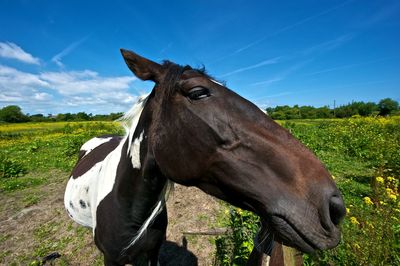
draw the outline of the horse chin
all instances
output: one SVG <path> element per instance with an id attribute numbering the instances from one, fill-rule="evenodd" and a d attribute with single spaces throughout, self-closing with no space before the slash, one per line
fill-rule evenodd
<path id="1" fill-rule="evenodd" d="M 304 233 L 293 223 L 288 220 L 282 216 L 278 215 L 272 215 L 269 221 L 268 225 L 270 229 L 274 234 L 274 239 L 278 242 L 284 244 L 284 245 L 293 247 L 302 252 L 307 253 L 314 253 L 319 250 L 324 250 L 336 247 L 340 240 L 340 233 L 332 239 L 332 238 L 328 240 L 324 239 L 317 239 L 314 235 L 314 237 Z"/>

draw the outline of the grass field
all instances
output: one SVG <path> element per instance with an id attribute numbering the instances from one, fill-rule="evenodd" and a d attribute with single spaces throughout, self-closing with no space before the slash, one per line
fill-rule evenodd
<path id="1" fill-rule="evenodd" d="M 311 256 L 305 254 L 304 259 L 305 265 L 400 265 L 400 203 L 399 199 L 400 153 L 400 117 L 390 118 L 367 118 L 299 120 L 277 121 L 282 125 L 313 151 L 325 164 L 334 177 L 337 184 L 343 194 L 347 208 L 347 215 L 342 225 L 343 231 L 342 241 L 338 247 L 330 251 L 320 252 Z M 257 217 L 249 213 L 232 208 L 226 226 L 231 226 L 233 234 L 217 239 L 218 246 L 217 253 L 219 257 L 220 265 L 240 264 L 253 248 L 251 241 L 256 230 Z"/>
<path id="2" fill-rule="evenodd" d="M 85 265 L 102 264 L 101 256 L 91 241 L 91 234 L 88 229 L 78 226 L 67 219 L 61 203 L 64 185 L 69 172 L 76 161 L 77 152 L 82 144 L 91 137 L 104 134 L 123 133 L 123 129 L 113 122 L 82 122 L 66 123 L 55 123 L 0 124 L 0 264 L 15 265 L 35 264 L 37 259 L 54 251 L 63 251 L 65 255 L 57 261 L 57 265 L 75 265 L 82 261 Z M 365 118 L 322 120 L 278 121 L 318 155 L 335 177 L 336 181 L 344 196 L 348 210 L 348 214 L 343 224 L 343 240 L 337 249 L 305 257 L 305 264 L 313 265 L 400 265 L 400 205 L 398 188 L 400 169 L 400 118 Z M 250 232 L 246 237 L 229 235 L 222 237 L 216 242 L 219 246 L 218 251 L 222 259 L 217 263 L 228 266 L 240 254 L 240 262 L 247 256 L 252 247 Z M 250 214 L 232 209 L 218 226 L 230 226 L 234 228 L 247 228 L 253 233 L 257 218 Z M 33 215 L 39 208 L 48 208 L 44 215 Z M 25 219 L 32 219 L 23 223 L 26 228 L 17 227 Z"/>
<path id="3" fill-rule="evenodd" d="M 0 247 L 0 265 L 39 265 L 37 259 L 56 251 L 62 252 L 64 256 L 57 260 L 57 265 L 77 265 L 83 263 L 87 265 L 102 265 L 102 256 L 93 245 L 86 244 L 93 242 L 90 230 L 76 224 L 65 216 L 62 202 L 63 192 L 69 172 L 76 161 L 79 148 L 83 143 L 92 137 L 104 134 L 123 133 L 122 129 L 114 123 L 108 122 L 86 122 L 62 123 L 39 123 L 5 124 L 0 125 Z"/>

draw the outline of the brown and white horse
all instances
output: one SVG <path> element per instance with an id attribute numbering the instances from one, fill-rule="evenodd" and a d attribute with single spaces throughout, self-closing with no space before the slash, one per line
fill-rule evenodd
<path id="1" fill-rule="evenodd" d="M 345 208 L 341 195 L 327 170 L 313 153 L 253 104 L 214 80 L 203 71 L 186 66 L 181 66 L 167 61 L 162 64 L 156 63 L 127 50 L 121 50 L 127 65 L 139 79 L 155 81 L 155 86 L 149 95 L 141 98 L 123 119 L 128 124 L 126 136 L 105 136 L 92 139 L 82 146 L 79 161 L 73 170 L 65 191 L 65 206 L 72 219 L 81 224 L 92 228 L 96 245 L 104 254 L 105 265 L 143 264 L 157 265 L 158 251 L 165 238 L 167 223 L 165 201 L 173 182 L 189 186 L 195 186 L 212 195 L 244 209 L 252 211 L 262 218 L 264 228 L 274 240 L 304 252 L 328 249 L 336 246 L 340 239 L 339 223 L 345 214 Z"/>

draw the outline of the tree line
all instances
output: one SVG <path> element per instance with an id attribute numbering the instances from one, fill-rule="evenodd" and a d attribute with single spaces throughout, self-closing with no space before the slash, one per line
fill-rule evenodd
<path id="1" fill-rule="evenodd" d="M 322 107 L 304 106 L 293 105 L 292 107 L 287 105 L 266 108 L 266 111 L 271 118 L 280 120 L 297 119 L 333 118 L 343 118 L 355 116 L 374 116 L 379 115 L 384 116 L 396 114 L 400 114 L 399 103 L 391 98 L 384 98 L 377 103 L 371 102 L 356 101 L 332 109 L 327 106 Z M 42 114 L 24 114 L 19 106 L 11 105 L 0 109 L 0 121 L 9 123 L 28 122 L 75 121 L 113 121 L 121 117 L 123 114 L 122 112 L 116 113 L 112 113 L 105 115 L 98 114 L 94 115 L 90 113 L 80 112 L 75 114 L 71 113 L 63 113 L 55 115 L 49 114 L 46 116 Z"/>
<path id="2" fill-rule="evenodd" d="M 56 115 L 50 114 L 46 115 L 40 114 L 34 114 L 32 115 L 28 114 L 24 114 L 19 106 L 14 105 L 10 105 L 0 109 L 0 122 L 16 123 L 23 122 L 46 122 L 69 121 L 113 121 L 121 117 L 123 114 L 122 112 L 116 113 L 112 113 L 104 115 L 100 114 L 93 115 L 92 113 L 79 112 L 75 114 L 73 113 L 61 113 Z"/>
<path id="3" fill-rule="evenodd" d="M 266 111 L 271 118 L 280 120 L 297 119 L 333 118 L 346 118 L 356 116 L 376 116 L 378 115 L 383 116 L 400 114 L 399 103 L 391 98 L 385 98 L 376 103 L 372 102 L 354 101 L 345 105 L 333 108 L 333 109 L 328 106 L 321 107 L 305 106 L 301 106 L 297 105 L 291 106 L 286 105 L 266 108 Z"/>

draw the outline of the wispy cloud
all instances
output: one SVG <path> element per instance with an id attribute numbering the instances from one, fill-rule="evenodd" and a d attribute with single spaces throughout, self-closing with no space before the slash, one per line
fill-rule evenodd
<path id="1" fill-rule="evenodd" d="M 389 60 L 391 60 L 399 58 L 400 57 L 384 57 L 386 58 L 381 58 L 364 62 L 349 64 L 324 69 L 317 71 L 304 74 L 304 76 L 309 76 L 321 74 L 335 71 L 339 70 L 348 69 L 365 65 L 377 63 Z"/>
<path id="2" fill-rule="evenodd" d="M 327 52 L 335 49 L 347 43 L 352 40 L 355 36 L 354 34 L 348 33 L 327 41 L 322 42 L 307 48 L 299 52 L 299 55 L 303 56 L 307 56 L 311 55 L 315 56 L 315 55 Z"/>
<path id="3" fill-rule="evenodd" d="M 220 77 L 224 77 L 228 76 L 242 72 L 249 70 L 258 68 L 263 66 L 268 65 L 276 64 L 280 62 L 282 57 L 276 57 L 274 58 L 265 60 L 256 64 L 240 68 L 237 69 L 227 73 L 220 75 Z"/>
<path id="4" fill-rule="evenodd" d="M 312 58 L 330 51 L 335 49 L 345 44 L 354 38 L 354 34 L 345 34 L 336 38 L 313 45 L 295 53 L 283 56 L 278 56 L 271 59 L 265 60 L 259 63 L 252 65 L 240 68 L 224 74 L 219 77 L 224 77 L 239 73 L 244 71 L 253 69 L 268 65 L 280 63 L 284 61 L 290 61 L 301 60 L 297 63 L 292 63 L 294 65 L 282 71 L 276 75 L 268 79 L 250 84 L 250 86 L 263 85 L 268 85 L 280 81 L 284 79 L 290 74 L 295 71 L 296 71 L 313 60 Z"/>
<path id="5" fill-rule="evenodd" d="M 398 13 L 400 9 L 400 4 L 397 0 L 389 4 L 384 5 L 388 2 L 383 0 L 382 4 L 384 4 L 381 9 L 375 10 L 374 9 L 374 13 L 369 15 L 366 19 L 362 20 L 358 26 L 362 28 L 366 28 L 383 21 L 392 17 Z"/>
<path id="6" fill-rule="evenodd" d="M 161 49 L 160 54 L 163 54 L 172 47 L 173 43 L 171 42 L 169 42 L 165 47 Z"/>
<path id="7" fill-rule="evenodd" d="M 249 84 L 249 86 L 258 86 L 263 85 L 263 87 L 269 86 L 270 85 L 276 82 L 282 81 L 283 80 L 288 76 L 294 72 L 300 69 L 313 60 L 306 60 L 301 62 L 300 62 L 281 71 L 277 74 L 271 78 L 253 83 Z"/>
<path id="8" fill-rule="evenodd" d="M 70 44 L 60 52 L 52 57 L 51 61 L 58 65 L 58 66 L 63 67 L 64 65 L 61 61 L 63 57 L 67 56 L 69 54 L 74 50 L 80 45 L 87 40 L 89 36 L 87 36 L 83 38 Z"/>
<path id="9" fill-rule="evenodd" d="M 278 93 L 262 96 L 263 97 L 254 98 L 250 98 L 250 101 L 257 105 L 260 109 L 264 110 L 266 107 L 271 106 L 272 100 L 270 99 L 277 98 L 287 96 L 293 94 L 295 94 L 291 91 L 285 91 L 283 92 Z"/>
<path id="10" fill-rule="evenodd" d="M 278 82 L 284 79 L 284 76 L 281 76 L 277 75 L 277 76 L 270 78 L 266 80 L 261 81 L 253 83 L 250 84 L 250 86 L 267 85 L 269 85 L 273 83 Z"/>
<path id="11" fill-rule="evenodd" d="M 305 23 L 332 12 L 343 7 L 353 1 L 354 0 L 349 0 L 342 3 L 322 11 L 318 13 L 304 18 L 292 24 L 283 27 L 266 35 L 261 38 L 251 42 L 239 48 L 230 54 L 227 55 L 222 57 L 215 62 L 217 62 L 221 61 L 227 58 L 242 52 L 249 49 L 250 48 L 261 43 L 269 38 L 292 29 Z"/>
<path id="12" fill-rule="evenodd" d="M 39 65 L 41 61 L 37 58 L 26 52 L 20 47 L 14 43 L 10 42 L 0 42 L 0 57 L 15 59 L 22 62 L 30 64 L 34 64 Z"/>

